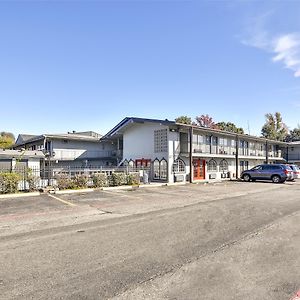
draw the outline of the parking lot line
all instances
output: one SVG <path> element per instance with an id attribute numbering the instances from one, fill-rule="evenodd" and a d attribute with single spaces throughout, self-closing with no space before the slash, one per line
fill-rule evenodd
<path id="1" fill-rule="evenodd" d="M 65 200 L 61 199 L 60 198 L 55 196 L 51 194 L 48 194 L 48 196 L 53 198 L 61 202 L 70 206 L 78 206 L 76 204 L 69 202 Z"/>

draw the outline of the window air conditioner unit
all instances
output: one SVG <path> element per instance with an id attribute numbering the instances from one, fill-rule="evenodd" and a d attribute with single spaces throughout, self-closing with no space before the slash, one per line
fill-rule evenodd
<path id="1" fill-rule="evenodd" d="M 210 174 L 209 175 L 209 179 L 216 179 L 216 173 L 212 173 Z"/>
<path id="2" fill-rule="evenodd" d="M 175 182 L 183 182 L 184 180 L 184 176 L 186 175 L 182 174 L 179 175 L 180 174 L 178 174 L 176 175 L 175 176 Z"/>

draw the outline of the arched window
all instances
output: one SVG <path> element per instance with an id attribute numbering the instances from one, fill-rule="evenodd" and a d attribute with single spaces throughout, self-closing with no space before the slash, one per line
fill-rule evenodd
<path id="1" fill-rule="evenodd" d="M 185 173 L 185 164 L 183 160 L 178 158 L 178 159 L 175 160 L 173 164 L 173 172 L 176 173 Z"/>
<path id="2" fill-rule="evenodd" d="M 213 159 L 211 159 L 208 163 L 208 164 L 207 168 L 208 172 L 216 172 L 217 170 L 217 164 L 215 160 Z"/>
<path id="3" fill-rule="evenodd" d="M 228 162 L 224 159 L 220 161 L 220 172 L 227 172 L 228 170 Z"/>
<path id="4" fill-rule="evenodd" d="M 122 164 L 122 166 L 127 167 L 128 165 L 129 164 L 127 159 L 125 159 Z"/>
<path id="5" fill-rule="evenodd" d="M 162 159 L 160 163 L 160 179 L 165 180 L 167 179 L 168 170 L 167 165 L 167 161 L 164 159 Z"/>
<path id="6" fill-rule="evenodd" d="M 160 180 L 167 180 L 168 169 L 168 165 L 166 160 L 164 159 L 160 160 L 156 158 L 153 162 L 152 164 L 153 168 L 153 179 Z"/>
<path id="7" fill-rule="evenodd" d="M 156 179 L 160 179 L 160 163 L 158 159 L 156 158 L 153 162 L 153 178 Z"/>

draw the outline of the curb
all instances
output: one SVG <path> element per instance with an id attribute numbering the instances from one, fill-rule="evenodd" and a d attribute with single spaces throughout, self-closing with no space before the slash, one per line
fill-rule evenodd
<path id="1" fill-rule="evenodd" d="M 38 196 L 42 194 L 39 192 L 28 192 L 26 193 L 22 193 L 10 194 L 6 194 L 0 195 L 0 201 L 1 199 L 14 198 L 18 198 L 27 197 Z"/>
<path id="2" fill-rule="evenodd" d="M 55 194 L 68 194 L 85 193 L 89 193 L 98 191 L 102 191 L 125 190 L 133 190 L 141 188 L 153 188 L 167 186 L 171 186 L 188 185 L 191 183 L 187 182 L 180 182 L 176 183 L 156 183 L 128 186 L 105 187 L 101 188 L 88 188 L 84 189 L 68 190 L 56 190 L 58 191 L 52 190 L 48 192 L 48 193 Z M 6 194 L 0 195 L 0 200 L 2 199 L 15 198 L 30 197 L 42 195 L 47 193 L 39 192 L 24 192 L 26 193 Z M 206 184 L 221 183 L 225 181 L 223 180 L 211 180 L 209 181 L 195 182 L 191 184 Z M 236 180 L 230 180 L 230 182 L 234 181 Z"/>

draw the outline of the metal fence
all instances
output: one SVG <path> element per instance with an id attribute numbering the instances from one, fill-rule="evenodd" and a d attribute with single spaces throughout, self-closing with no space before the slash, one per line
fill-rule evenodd
<path id="1" fill-rule="evenodd" d="M 14 173 L 18 174 L 19 178 L 18 186 L 18 190 L 25 190 L 40 189 L 44 188 L 48 186 L 56 186 L 57 182 L 57 178 L 62 177 L 71 179 L 77 176 L 82 175 L 86 176 L 88 179 L 89 186 L 92 186 L 92 178 L 94 174 L 104 173 L 108 176 L 114 173 L 125 173 L 123 174 L 139 173 L 141 182 L 143 180 L 143 176 L 147 175 L 148 178 L 151 178 L 151 168 L 145 167 L 133 167 L 129 166 L 123 167 L 88 167 L 90 168 L 68 166 L 68 167 L 47 166 L 43 167 L 36 167 L 30 168 L 23 166 L 19 166 L 14 168 L 0 168 L 0 173 Z"/>

